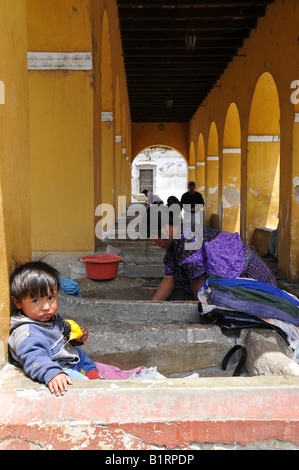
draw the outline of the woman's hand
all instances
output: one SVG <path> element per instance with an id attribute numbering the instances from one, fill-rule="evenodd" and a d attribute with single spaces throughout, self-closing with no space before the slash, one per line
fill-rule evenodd
<path id="1" fill-rule="evenodd" d="M 162 301 L 167 299 L 173 291 L 175 289 L 176 283 L 174 277 L 171 275 L 167 275 L 169 276 L 165 276 L 157 290 L 151 300 L 154 301 Z"/>

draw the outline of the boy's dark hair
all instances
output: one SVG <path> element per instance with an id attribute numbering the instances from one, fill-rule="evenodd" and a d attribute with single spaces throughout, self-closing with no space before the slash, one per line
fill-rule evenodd
<path id="1" fill-rule="evenodd" d="M 12 296 L 19 301 L 29 295 L 33 298 L 40 296 L 43 297 L 48 295 L 48 288 L 54 295 L 54 291 L 60 289 L 60 277 L 59 273 L 56 269 L 41 261 L 31 261 L 16 268 L 12 275 L 10 277 L 10 296 Z"/>

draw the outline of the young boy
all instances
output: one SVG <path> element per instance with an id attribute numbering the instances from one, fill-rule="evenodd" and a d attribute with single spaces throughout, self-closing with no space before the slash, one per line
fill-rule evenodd
<path id="1" fill-rule="evenodd" d="M 91 379 L 100 379 L 95 363 L 87 357 L 86 353 L 73 345 L 67 340 L 70 332 L 69 327 L 57 313 L 58 305 L 58 293 L 60 286 L 59 272 L 44 262 L 29 262 L 17 268 L 10 277 L 10 295 L 15 308 L 12 314 L 10 327 L 9 348 L 13 363 L 22 368 L 27 375 L 33 379 L 46 384 L 51 392 L 57 396 L 64 395 L 68 389 L 68 385 L 72 385 L 72 378 Z M 83 344 L 87 339 L 88 333 L 87 328 L 81 328 L 82 336 L 78 341 Z"/>

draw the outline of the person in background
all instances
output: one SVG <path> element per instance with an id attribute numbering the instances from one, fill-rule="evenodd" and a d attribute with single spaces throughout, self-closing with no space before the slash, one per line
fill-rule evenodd
<path id="1" fill-rule="evenodd" d="M 144 188 L 143 193 L 147 198 L 146 205 L 151 206 L 149 205 L 156 204 L 160 204 L 164 202 L 160 199 L 160 197 L 154 194 L 146 189 L 145 190 Z"/>
<path id="2" fill-rule="evenodd" d="M 193 223 L 195 220 L 195 213 L 199 212 L 200 207 L 204 208 L 204 200 L 202 194 L 196 191 L 196 185 L 194 181 L 190 181 L 188 184 L 188 191 L 182 195 L 181 200 L 181 204 L 184 210 L 187 214 L 191 214 L 191 219 Z"/>
<path id="3" fill-rule="evenodd" d="M 195 213 L 195 205 L 199 204 L 204 206 L 204 201 L 203 197 L 200 193 L 195 190 L 196 188 L 196 184 L 193 180 L 188 183 L 188 191 L 182 195 L 181 200 L 181 204 L 186 205 L 188 204 L 191 205 L 191 211 Z"/>

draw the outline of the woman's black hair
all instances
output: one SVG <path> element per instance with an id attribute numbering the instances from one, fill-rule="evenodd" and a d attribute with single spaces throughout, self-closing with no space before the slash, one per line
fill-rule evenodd
<path id="1" fill-rule="evenodd" d="M 175 196 L 169 196 L 167 200 L 167 206 L 170 207 L 173 205 L 177 204 L 182 210 L 182 205 L 178 198 Z"/>
<path id="2" fill-rule="evenodd" d="M 10 277 L 10 295 L 19 301 L 29 295 L 32 299 L 39 296 L 44 297 L 48 295 L 48 289 L 53 295 L 55 291 L 60 289 L 60 274 L 56 269 L 41 261 L 31 261 L 16 268 L 12 275 Z"/>
<path id="3" fill-rule="evenodd" d="M 144 217 L 141 223 L 141 230 L 142 238 L 146 239 L 155 236 L 162 238 L 161 233 L 162 229 L 167 225 L 172 226 L 181 226 L 181 208 L 179 204 L 173 204 L 171 208 L 166 206 L 162 204 L 161 205 L 155 204 L 157 205 L 152 205 L 148 208 Z"/>

